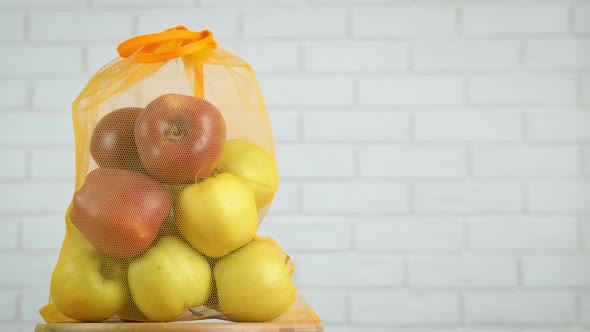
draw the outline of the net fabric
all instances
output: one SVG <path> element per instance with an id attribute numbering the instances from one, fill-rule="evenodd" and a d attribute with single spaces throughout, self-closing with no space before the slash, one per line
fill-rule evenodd
<path id="1" fill-rule="evenodd" d="M 242 59 L 218 46 L 210 31 L 194 32 L 180 26 L 158 33 L 133 38 L 118 46 L 121 57 L 107 64 L 92 77 L 71 106 L 76 146 L 76 179 L 74 196 L 65 216 L 66 234 L 52 277 L 49 303 L 39 310 L 46 322 L 96 321 L 175 321 L 214 318 L 236 321 L 317 322 L 321 319 L 298 293 L 290 280 L 295 266 L 279 244 L 271 238 L 257 236 L 256 231 L 268 211 L 278 184 L 278 177 L 271 126 L 261 93 L 253 71 Z"/>

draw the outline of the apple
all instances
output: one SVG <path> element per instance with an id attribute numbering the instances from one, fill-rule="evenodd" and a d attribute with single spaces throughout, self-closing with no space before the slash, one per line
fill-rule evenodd
<path id="1" fill-rule="evenodd" d="M 130 263 L 128 271 L 128 279 L 129 287 L 134 303 L 144 316 L 153 321 L 168 321 L 173 320 L 183 314 L 189 309 L 204 304 L 209 297 L 211 291 L 212 275 L 210 265 L 204 257 L 181 239 L 173 236 L 164 236 L 157 241 L 155 245 L 143 255 Z"/>
<path id="2" fill-rule="evenodd" d="M 168 216 L 172 206 L 171 196 L 164 186 L 154 179 L 136 172 L 120 169 L 99 168 L 90 172 L 81 188 L 74 195 L 70 216 L 72 222 L 99 252 L 113 257 L 124 258 L 134 257 L 143 253 L 155 239 L 161 226 Z"/>
<path id="3" fill-rule="evenodd" d="M 103 256 L 98 253 L 89 243 L 80 245 L 78 236 L 78 245 L 71 247 L 75 250 L 63 250 L 53 272 L 50 285 L 50 292 L 52 301 L 60 312 L 70 318 L 82 321 L 100 321 L 112 317 L 123 307 L 129 296 L 126 280 L 127 269 L 122 260 Z"/>
<path id="4" fill-rule="evenodd" d="M 207 178 L 203 181 L 188 186 L 179 193 L 174 205 L 174 214 L 177 226 L 183 236 L 193 247 L 207 256 L 216 258 L 221 257 L 246 244 L 254 238 L 258 224 L 256 204 L 253 194 L 240 178 L 229 173 L 221 173 Z"/>
<path id="5" fill-rule="evenodd" d="M 221 150 L 226 137 L 226 125 L 222 115 L 216 107 L 203 98 L 192 96 L 176 94 L 165 94 L 150 102 L 139 116 L 135 124 L 134 133 L 140 159 L 150 175 L 165 183 L 192 183 L 197 179 L 209 176 L 215 169 L 221 157 Z"/>
<path id="6" fill-rule="evenodd" d="M 217 289 L 217 295 L 219 310 L 222 314 L 233 321 L 246 322 L 263 322 L 271 320 L 280 316 L 289 308 L 296 298 L 296 289 L 290 277 L 290 272 L 284 262 L 284 256 L 281 250 L 268 242 L 255 240 L 223 258 L 214 266 L 213 274 Z"/>
<path id="7" fill-rule="evenodd" d="M 272 199 L 277 189 L 279 180 L 278 168 L 274 157 L 260 146 L 252 142 L 241 139 L 230 139 L 225 142 L 222 151 L 222 157 L 218 167 L 221 172 L 228 172 L 238 176 L 242 179 L 254 194 L 256 202 L 257 208 L 261 208 L 267 205 Z"/>
<path id="8" fill-rule="evenodd" d="M 111 112 L 104 116 L 98 123 L 94 129 L 90 142 L 90 153 L 98 166 L 106 168 L 119 168 L 132 170 L 145 173 L 145 170 L 139 157 L 135 142 L 134 133 L 135 121 L 142 112 L 143 108 L 131 107 L 125 107 Z"/>

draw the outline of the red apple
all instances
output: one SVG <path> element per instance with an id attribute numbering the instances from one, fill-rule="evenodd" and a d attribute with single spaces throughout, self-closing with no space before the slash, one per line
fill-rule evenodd
<path id="1" fill-rule="evenodd" d="M 192 183 L 198 178 L 206 177 L 212 173 L 220 160 L 222 147 L 226 137 L 226 125 L 222 115 L 216 107 L 204 99 L 199 97 L 176 94 L 165 94 L 150 102 L 139 116 L 135 124 L 135 139 L 141 161 L 150 175 L 165 183 Z"/>
<path id="2" fill-rule="evenodd" d="M 168 216 L 172 206 L 172 199 L 170 194 L 163 185 L 154 179 L 140 173 L 121 169 L 99 168 L 90 172 L 81 188 L 75 193 L 70 214 L 71 221 L 98 251 L 107 255 L 120 258 L 134 257 L 139 255 L 145 251 L 155 239 L 161 226 Z"/>
<path id="3" fill-rule="evenodd" d="M 134 132 L 135 121 L 144 109 L 131 106 L 113 111 L 102 118 L 96 126 L 93 132 L 90 143 L 90 152 L 93 158 L 100 167 L 128 169 L 145 173 L 143 166 L 139 157 L 135 143 Z"/>

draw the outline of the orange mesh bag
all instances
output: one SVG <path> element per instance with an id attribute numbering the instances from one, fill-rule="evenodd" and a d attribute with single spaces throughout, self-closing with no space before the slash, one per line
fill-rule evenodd
<path id="1" fill-rule="evenodd" d="M 213 318 L 242 322 L 320 322 L 319 318 L 298 293 L 291 280 L 294 267 L 288 256 L 272 238 L 257 237 L 257 229 L 269 208 L 278 185 L 278 175 L 270 122 L 253 70 L 243 60 L 218 46 L 210 31 L 195 32 L 180 26 L 162 32 L 138 36 L 119 44 L 118 51 L 121 56 L 95 74 L 73 103 L 73 121 L 76 143 L 76 176 L 75 193 L 66 214 L 66 235 L 51 280 L 49 303 L 39 311 L 47 322 L 96 322 L 108 320 L 143 321 L 171 321 Z"/>

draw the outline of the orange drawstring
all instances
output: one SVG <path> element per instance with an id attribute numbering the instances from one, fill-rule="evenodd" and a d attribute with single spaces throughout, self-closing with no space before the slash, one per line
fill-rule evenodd
<path id="1" fill-rule="evenodd" d="M 118 54 L 122 57 L 128 57 L 135 54 L 135 61 L 139 63 L 148 63 L 164 61 L 174 58 L 181 57 L 195 53 L 207 47 L 216 48 L 218 43 L 214 40 L 212 32 L 207 29 L 199 32 L 189 30 L 181 25 L 161 32 L 142 35 L 126 40 L 117 47 Z M 157 51 L 158 47 L 164 42 L 178 41 L 175 49 L 163 51 Z"/>

